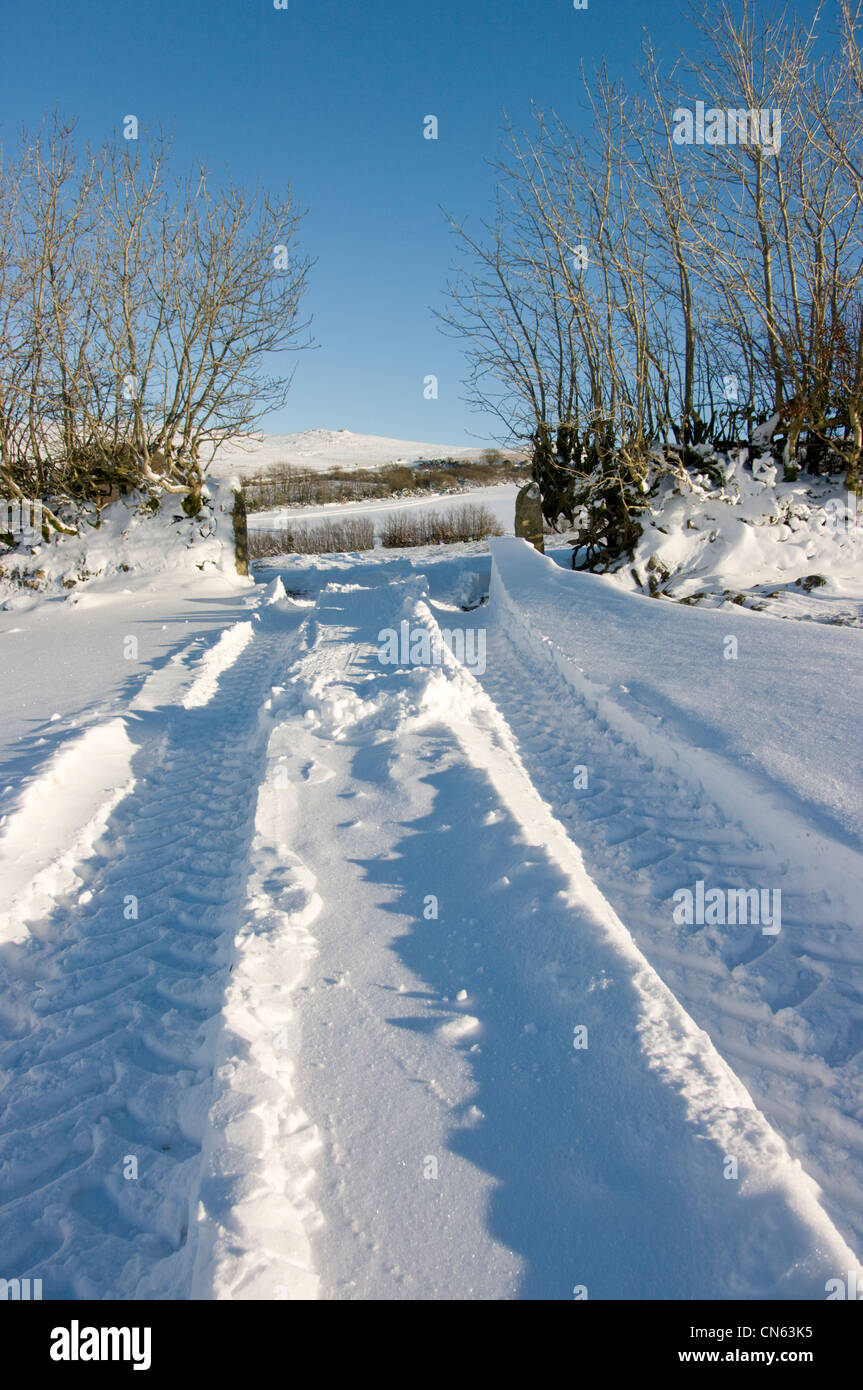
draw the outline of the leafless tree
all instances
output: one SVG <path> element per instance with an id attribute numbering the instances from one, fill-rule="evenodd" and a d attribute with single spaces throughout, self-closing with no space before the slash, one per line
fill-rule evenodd
<path id="1" fill-rule="evenodd" d="M 844 449 L 849 482 L 858 487 L 863 403 L 857 394 L 863 242 L 861 238 L 863 75 L 857 10 L 840 0 L 841 43 L 826 52 L 817 45 L 817 21 L 803 26 L 783 12 L 764 14 L 750 0 L 694 10 L 701 40 L 698 61 L 661 62 L 647 38 L 636 86 L 629 91 L 602 68 L 584 80 L 587 134 L 575 135 L 557 116 L 535 112 L 531 133 L 509 131 L 497 164 L 498 192 L 495 218 L 475 232 L 453 222 L 462 252 L 462 269 L 450 285 L 444 325 L 467 340 L 472 403 L 496 412 L 510 438 L 530 439 L 546 517 L 589 513 L 585 533 L 596 554 L 626 553 L 645 492 L 664 474 L 712 468 L 708 456 L 717 440 L 752 441 L 756 425 L 780 444 L 789 477 L 804 462 Z M 678 116 L 697 101 L 717 114 L 710 141 L 680 138 Z"/>
<path id="2" fill-rule="evenodd" d="M 4 487 L 55 498 L 98 499 L 113 489 L 137 486 L 180 493 L 189 512 L 198 511 L 206 468 L 223 442 L 253 429 L 264 414 L 285 402 L 291 376 L 277 370 L 278 354 L 310 345 L 300 310 L 310 263 L 296 251 L 301 213 L 289 192 L 280 198 L 236 188 L 229 179 L 217 184 L 203 166 L 180 179 L 170 173 L 170 141 L 163 136 L 105 143 L 96 153 L 76 151 L 73 127 L 56 116 L 33 135 L 24 134 L 16 157 L 4 156 L 0 179 L 0 447 Z"/>

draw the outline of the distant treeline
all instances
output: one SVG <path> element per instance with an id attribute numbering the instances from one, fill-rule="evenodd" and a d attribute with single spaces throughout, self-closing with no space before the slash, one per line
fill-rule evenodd
<path id="1" fill-rule="evenodd" d="M 375 499 L 407 494 L 460 492 L 465 486 L 486 486 L 508 481 L 524 481 L 528 473 L 528 464 L 499 457 L 483 461 L 445 459 L 423 462 L 413 467 L 393 465 L 371 470 L 332 469 L 326 473 L 304 470 L 282 463 L 244 481 L 243 487 L 248 512 L 270 511 L 281 506 L 321 505 Z"/>

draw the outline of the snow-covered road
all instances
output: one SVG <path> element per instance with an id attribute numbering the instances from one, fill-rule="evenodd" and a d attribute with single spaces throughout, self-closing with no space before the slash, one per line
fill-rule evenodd
<path id="1" fill-rule="evenodd" d="M 861 851 L 859 828 L 859 735 L 843 726 L 863 672 L 859 634 L 655 603 L 561 570 L 514 540 L 497 542 L 490 604 L 464 610 L 489 581 L 487 556 L 291 561 L 252 593 L 212 596 L 178 658 L 148 657 L 133 688 L 114 688 L 80 729 L 44 749 L 13 747 L 6 765 L 31 757 L 0 831 L 0 870 L 13 884 L 0 931 L 0 1276 L 42 1278 L 45 1297 L 422 1299 L 601 1298 L 825 1298 L 827 1281 L 848 1277 L 863 1246 Z M 781 930 L 673 921 L 671 894 L 699 882 L 782 890 Z M 790 746 L 774 691 L 791 679 L 801 722 L 819 704 L 814 675 L 833 662 L 823 728 Z M 464 663 L 443 648 L 440 664 L 384 659 L 387 632 L 434 648 L 442 627 L 469 636 Z M 722 643 L 736 633 L 742 650 L 732 676 Z M 736 714 L 725 684 L 738 679 Z"/>

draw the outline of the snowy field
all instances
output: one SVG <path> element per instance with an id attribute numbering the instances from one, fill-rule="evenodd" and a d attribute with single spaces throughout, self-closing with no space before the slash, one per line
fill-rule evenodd
<path id="1" fill-rule="evenodd" d="M 434 495 L 424 498 L 415 497 L 390 499 L 385 502 L 373 500 L 341 504 L 333 503 L 319 506 L 280 508 L 267 511 L 249 513 L 248 520 L 249 529 L 277 530 L 290 525 L 313 523 L 326 519 L 332 521 L 359 518 L 373 518 L 377 534 L 388 515 L 398 512 L 420 512 L 430 510 L 447 514 L 468 504 L 484 506 L 492 513 L 504 533 L 513 534 L 515 502 L 519 487 L 518 483 L 505 483 L 479 488 L 470 488 L 456 494 Z"/>
<path id="2" fill-rule="evenodd" d="M 651 600 L 602 578 L 567 571 L 568 550 L 544 559 L 512 537 L 481 545 L 275 561 L 247 582 L 223 564 L 105 577 L 70 598 L 33 599 L 0 614 L 5 660 L 0 946 L 0 1240 L 6 1277 L 42 1278 L 45 1298 L 418 1299 L 825 1299 L 831 1282 L 859 1270 L 863 1239 L 863 1002 L 860 688 L 863 662 L 860 631 L 726 608 L 716 612 Z M 756 891 L 747 925 L 729 921 L 734 891 Z"/>

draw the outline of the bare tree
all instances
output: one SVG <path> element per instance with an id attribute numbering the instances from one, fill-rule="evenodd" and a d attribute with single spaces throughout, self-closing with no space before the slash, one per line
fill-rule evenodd
<path id="1" fill-rule="evenodd" d="M 97 153 L 76 154 L 72 127 L 56 116 L 34 135 L 24 135 L 18 157 L 0 166 L 0 449 L 4 486 L 46 496 L 97 501 L 113 489 L 137 486 L 181 493 L 191 514 L 199 509 L 206 468 L 222 443 L 254 428 L 263 415 L 285 402 L 291 375 L 276 371 L 278 354 L 310 345 L 300 311 L 310 263 L 296 251 L 301 215 L 290 193 L 278 199 L 215 182 L 204 167 L 178 179 L 169 170 L 170 142 L 164 137 L 106 143 Z"/>
<path id="2" fill-rule="evenodd" d="M 530 439 L 546 518 L 576 517 L 592 562 L 605 563 L 629 552 L 645 497 L 666 473 L 684 481 L 688 469 L 719 473 L 713 446 L 755 441 L 755 428 L 780 444 L 789 478 L 802 462 L 814 468 L 844 451 L 850 485 L 859 486 L 862 404 L 858 369 L 863 244 L 861 240 L 863 73 L 857 10 L 842 0 L 842 50 L 820 53 L 814 25 L 756 12 L 753 0 L 732 5 L 695 11 L 704 41 L 697 62 L 662 63 L 646 39 L 636 91 L 611 80 L 603 67 L 584 82 L 590 133 L 575 137 L 560 119 L 535 111 L 531 134 L 508 131 L 503 154 L 496 162 L 498 193 L 495 221 L 473 234 L 453 222 L 465 260 L 441 319 L 467 342 L 472 403 L 497 413 L 511 438 Z M 695 102 L 711 112 L 711 138 L 691 139 L 682 120 Z"/>

